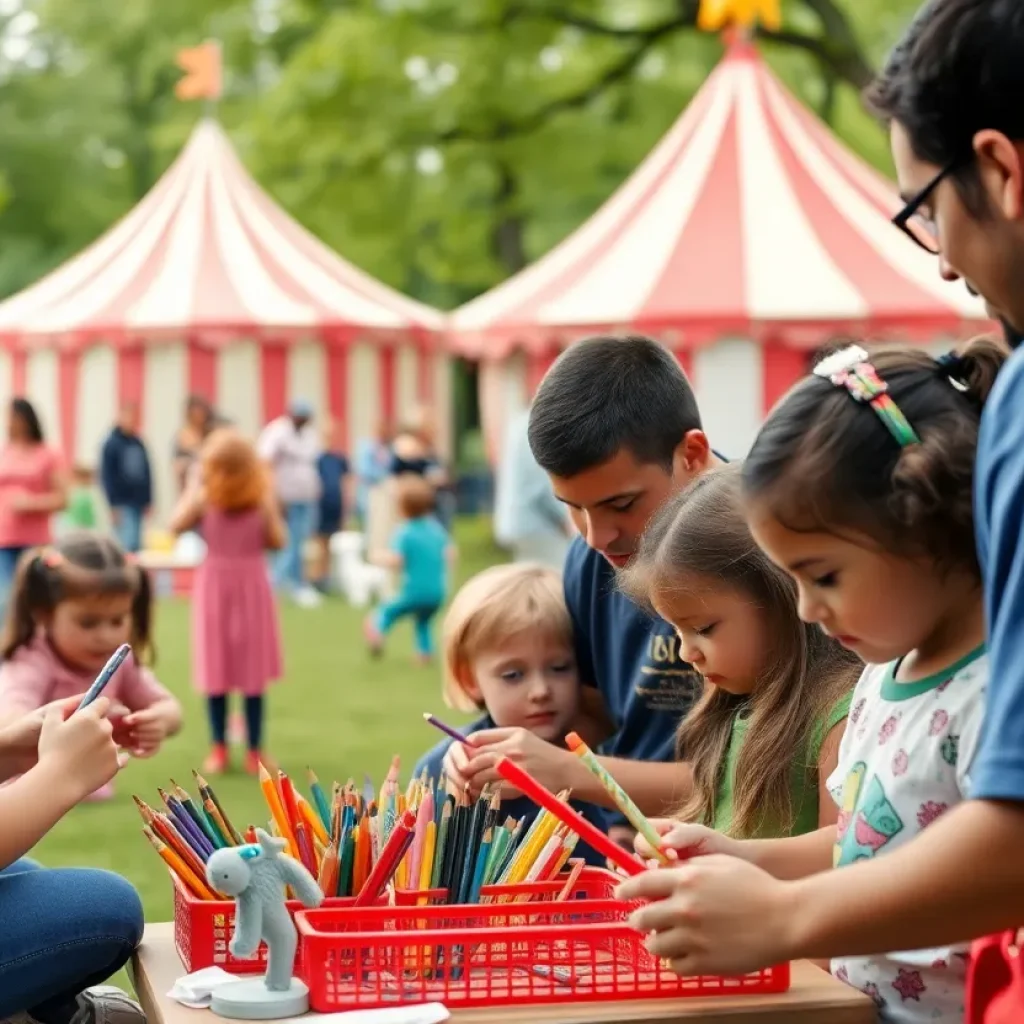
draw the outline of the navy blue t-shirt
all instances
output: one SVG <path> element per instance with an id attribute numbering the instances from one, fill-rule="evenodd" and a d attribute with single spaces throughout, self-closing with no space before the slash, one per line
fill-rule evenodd
<path id="1" fill-rule="evenodd" d="M 601 754 L 633 760 L 674 762 L 676 729 L 701 690 L 700 675 L 680 657 L 678 636 L 671 625 L 640 608 L 619 591 L 614 569 L 601 554 L 589 547 L 581 537 L 574 538 L 564 568 L 565 599 L 573 622 L 576 655 L 581 681 L 598 687 L 617 732 L 600 747 Z"/>
<path id="2" fill-rule="evenodd" d="M 1024 801 L 1024 542 L 1024 349 L 1018 349 L 1001 371 L 983 414 L 975 472 L 974 505 L 977 546 L 983 574 L 988 639 L 989 675 L 985 713 L 978 749 L 971 771 L 971 797 L 982 799 Z"/>
<path id="3" fill-rule="evenodd" d="M 414 778 L 420 778 L 425 768 L 428 777 L 438 781 L 443 771 L 443 760 L 453 740 L 444 739 L 419 759 L 413 773 Z M 510 817 L 516 820 L 526 818 L 525 828 L 529 827 L 539 810 L 539 806 L 526 796 L 510 800 L 502 799 L 500 820 Z M 576 801 L 569 801 L 572 807 L 603 832 L 607 832 L 608 824 L 604 810 L 594 805 Z M 607 859 L 581 840 L 578 844 L 573 856 L 577 858 L 582 857 L 588 864 L 604 867 Z M 486 716 L 461 730 L 467 734 L 495 727 L 493 720 Z"/>

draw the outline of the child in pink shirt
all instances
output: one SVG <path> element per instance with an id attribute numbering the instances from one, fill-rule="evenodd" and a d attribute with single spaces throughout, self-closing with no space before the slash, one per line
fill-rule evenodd
<path id="1" fill-rule="evenodd" d="M 37 548 L 25 554 L 18 565 L 3 639 L 0 672 L 0 728 L 32 710 L 59 699 L 84 692 L 118 646 L 128 641 L 134 653 L 120 668 L 104 692 L 113 705 L 121 709 L 115 737 L 135 757 L 152 757 L 164 739 L 180 729 L 182 714 L 180 704 L 137 659 L 146 660 L 151 652 L 151 590 L 146 573 L 128 559 L 115 540 L 97 532 L 82 530 L 70 533 L 56 545 Z M 113 792 L 106 786 L 94 796 L 105 798 Z"/>

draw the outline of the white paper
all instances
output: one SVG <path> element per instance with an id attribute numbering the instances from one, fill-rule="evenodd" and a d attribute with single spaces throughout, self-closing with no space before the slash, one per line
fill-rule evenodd
<path id="1" fill-rule="evenodd" d="M 239 978 L 218 967 L 208 967 L 178 979 L 168 994 L 169 998 L 187 1007 L 200 1009 L 210 1007 L 214 992 L 225 985 L 235 981 Z"/>

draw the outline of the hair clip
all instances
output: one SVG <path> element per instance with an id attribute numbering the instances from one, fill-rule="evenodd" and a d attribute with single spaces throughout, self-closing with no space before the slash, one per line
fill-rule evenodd
<path id="1" fill-rule="evenodd" d="M 52 569 L 59 569 L 64 563 L 64 556 L 58 551 L 51 547 L 41 549 L 38 556 L 46 567 Z"/>
<path id="2" fill-rule="evenodd" d="M 814 368 L 814 375 L 828 379 L 835 387 L 844 388 L 854 400 L 871 407 L 901 447 L 920 443 L 920 439 L 888 391 L 888 384 L 879 375 L 876 369 L 868 360 L 868 352 L 859 346 L 851 346 L 826 358 Z"/>
<path id="3" fill-rule="evenodd" d="M 951 386 L 960 393 L 967 393 L 968 385 L 963 381 L 962 376 L 964 365 L 963 357 L 955 350 L 951 351 L 937 357 L 935 362 L 946 377 Z"/>

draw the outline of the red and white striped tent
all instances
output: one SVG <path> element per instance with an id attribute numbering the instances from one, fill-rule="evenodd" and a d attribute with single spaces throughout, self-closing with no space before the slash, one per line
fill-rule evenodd
<path id="1" fill-rule="evenodd" d="M 807 368 L 809 352 L 842 333 L 934 344 L 989 326 L 982 307 L 963 287 L 941 281 L 937 261 L 888 222 L 901 205 L 894 186 L 852 154 L 778 82 L 750 44 L 734 44 L 679 120 L 637 170 L 588 222 L 532 266 L 453 313 L 450 325 L 461 352 L 482 361 L 481 405 L 492 452 L 507 416 L 525 402 L 557 351 L 580 337 L 599 332 L 633 330 L 656 336 L 675 350 L 694 383 L 709 434 L 718 448 L 734 456 L 745 452 L 767 410 Z"/>
<path id="2" fill-rule="evenodd" d="M 221 413 L 252 434 L 284 409 L 290 397 L 305 397 L 346 424 L 350 443 L 375 430 L 378 421 L 421 401 L 447 407 L 449 360 L 439 343 L 442 314 L 395 292 L 347 263 L 282 211 L 246 172 L 216 121 L 203 120 L 176 161 L 131 213 L 83 252 L 29 288 L 0 303 L 0 402 L 11 394 L 26 394 L 37 406 L 49 436 L 61 439 L 69 457 L 92 466 L 120 402 L 139 403 L 164 506 L 172 497 L 168 468 L 174 433 L 180 425 L 186 396 L 196 392 L 213 401 Z"/>

